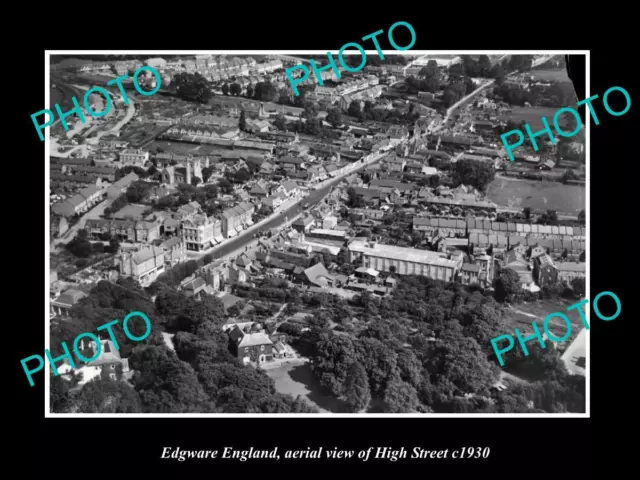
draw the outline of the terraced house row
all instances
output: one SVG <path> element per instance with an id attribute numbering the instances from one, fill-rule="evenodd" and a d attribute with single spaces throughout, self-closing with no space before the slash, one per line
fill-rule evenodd
<path id="1" fill-rule="evenodd" d="M 586 229 L 582 227 L 568 226 L 555 226 L 510 222 L 498 222 L 487 220 L 450 218 L 446 217 L 413 217 L 413 230 L 432 234 L 437 230 L 443 235 L 466 236 L 470 238 L 472 234 L 477 235 L 473 238 L 478 239 L 478 235 L 500 235 L 504 237 L 513 235 L 524 238 L 532 236 L 544 239 L 568 241 L 584 241 L 586 237 Z"/>

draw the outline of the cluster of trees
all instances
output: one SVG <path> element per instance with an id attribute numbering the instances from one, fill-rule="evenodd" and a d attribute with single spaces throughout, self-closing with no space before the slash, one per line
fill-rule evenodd
<path id="1" fill-rule="evenodd" d="M 484 192 L 495 176 L 495 170 L 491 164 L 469 160 L 463 160 L 455 163 L 453 171 L 453 178 L 454 186 L 462 185 L 469 185 L 480 191 Z"/>
<path id="2" fill-rule="evenodd" d="M 140 178 L 146 178 L 154 175 L 157 171 L 156 167 L 152 165 L 149 169 L 145 169 L 137 166 L 133 166 L 129 165 L 122 168 L 116 169 L 115 174 L 115 179 L 116 181 L 122 178 L 128 174 L 132 172 L 136 174 Z"/>
<path id="3" fill-rule="evenodd" d="M 207 103 L 214 95 L 211 89 L 211 84 L 202 75 L 197 72 L 193 74 L 182 72 L 173 77 L 171 84 L 171 87 L 175 89 L 177 96 L 188 101 L 193 101 L 201 103 Z"/>
<path id="4" fill-rule="evenodd" d="M 122 209 L 130 203 L 140 203 L 145 202 L 152 191 L 154 184 L 140 180 L 133 183 L 128 187 L 126 192 L 118 197 L 107 207 L 103 210 L 105 215 L 110 215 Z"/>
<path id="5" fill-rule="evenodd" d="M 519 274 L 514 270 L 510 268 L 503 268 L 498 271 L 494 283 L 494 295 L 496 300 L 500 303 L 519 303 L 525 300 L 530 301 L 547 298 L 550 299 L 564 298 L 569 299 L 582 298 L 585 291 L 585 280 L 582 278 L 576 278 L 569 283 L 565 282 L 557 282 L 546 286 L 538 293 L 533 293 L 523 290 L 521 284 Z M 567 252 L 562 255 L 566 258 Z M 579 259 L 584 262 L 584 257 Z"/>
<path id="6" fill-rule="evenodd" d="M 222 86 L 221 89 L 223 94 L 226 95 L 232 94 L 230 95 L 237 96 L 241 94 L 242 88 L 239 83 L 231 83 L 231 85 L 225 82 Z"/>
<path id="7" fill-rule="evenodd" d="M 354 412 L 366 410 L 374 403 L 381 404 L 386 412 L 484 412 L 508 413 L 574 411 L 584 411 L 584 386 L 579 379 L 566 383 L 567 371 L 555 352 L 543 352 L 545 365 L 538 365 L 539 358 L 523 360 L 546 372 L 543 377 L 527 376 L 533 383 L 498 393 L 490 388 L 498 380 L 500 368 L 491 358 L 490 339 L 504 331 L 506 312 L 488 291 L 484 293 L 477 288 L 411 276 L 398 278 L 399 284 L 390 296 L 381 299 L 364 292 L 348 302 L 334 295 L 324 294 L 313 300 L 300 299 L 316 306 L 309 330 L 303 333 L 292 325 L 290 334 L 297 336 L 297 346 L 311 356 L 313 373 L 327 392 L 343 400 L 348 410 Z M 332 330 L 328 328 L 329 320 L 340 324 Z M 546 358 L 550 355 L 556 355 L 551 363 Z M 354 315 L 358 318 L 357 326 L 352 321 Z"/>
<path id="8" fill-rule="evenodd" d="M 459 101 L 474 90 L 476 87 L 470 77 L 464 77 L 464 79 L 454 81 L 447 86 L 443 92 L 442 101 L 445 107 L 450 107 Z"/>
<path id="9" fill-rule="evenodd" d="M 155 294 L 166 285 L 171 286 L 178 286 L 180 282 L 194 273 L 199 268 L 212 262 L 214 258 L 212 254 L 207 254 L 195 260 L 191 260 L 179 263 L 158 276 L 157 280 L 146 290 L 150 293 Z"/>
<path id="10" fill-rule="evenodd" d="M 383 122 L 395 124 L 412 124 L 420 118 L 420 113 L 415 110 L 415 104 L 411 103 L 407 111 L 396 108 L 388 109 L 374 108 L 374 104 L 370 101 L 365 101 L 363 107 L 360 101 L 355 100 L 350 103 L 347 112 L 348 115 L 356 118 L 360 121 L 372 120 L 378 122 Z"/>
<path id="11" fill-rule="evenodd" d="M 218 214 L 225 208 L 225 204 L 217 200 L 219 191 L 227 195 L 233 193 L 233 185 L 228 179 L 224 178 L 218 181 L 217 185 L 208 184 L 200 187 L 193 185 L 182 184 L 178 185 L 177 192 L 159 198 L 156 202 L 157 207 L 163 209 L 169 209 L 176 208 L 189 203 L 193 201 L 197 201 L 209 216 Z"/>
<path id="12" fill-rule="evenodd" d="M 81 333 L 90 332 L 96 332 L 96 328 L 111 320 L 118 319 L 122 320 L 127 314 L 133 311 L 140 311 L 146 313 L 152 324 L 152 332 L 158 332 L 158 325 L 164 323 L 148 294 L 134 281 L 128 278 L 120 278 L 114 283 L 105 280 L 101 281 L 89 292 L 88 296 L 82 299 L 70 309 L 70 317 L 69 321 L 55 323 L 51 325 L 51 345 L 59 345 L 63 342 L 68 343 Z M 119 326 L 114 329 L 120 348 L 120 352 L 123 358 L 127 357 L 139 342 L 133 342 L 125 335 Z M 145 330 L 144 323 L 140 326 L 135 321 L 129 325 L 133 334 L 140 336 Z M 56 356 L 62 353 L 51 351 Z"/>
<path id="13" fill-rule="evenodd" d="M 576 99 L 571 83 L 554 83 L 548 87 L 540 86 L 534 86 L 527 90 L 523 89 L 516 85 L 510 85 L 503 83 L 493 89 L 493 94 L 500 97 L 506 102 L 512 105 L 524 106 L 525 102 L 533 106 L 539 106 L 558 107 L 570 104 L 575 103 Z"/>
<path id="14" fill-rule="evenodd" d="M 88 258 L 94 255 L 105 253 L 117 253 L 120 243 L 117 238 L 110 238 L 109 233 L 102 239 L 111 242 L 106 246 L 101 242 L 97 242 L 93 243 L 88 240 L 88 233 L 85 229 L 81 229 L 74 238 L 65 245 L 65 248 L 76 257 L 77 257 L 76 266 L 83 268 L 89 264 Z"/>
<path id="15" fill-rule="evenodd" d="M 530 71 L 532 67 L 533 61 L 533 55 L 511 55 L 509 59 L 503 59 L 503 67 L 509 71 L 513 71 L 517 70 L 521 72 Z"/>
<path id="16" fill-rule="evenodd" d="M 67 382 L 57 377 L 51 379 L 52 409 L 57 412 L 128 413 L 310 413 L 317 411 L 301 399 L 294 400 L 291 396 L 277 393 L 272 379 L 263 371 L 245 367 L 230 354 L 228 337 L 219 327 L 228 319 L 218 298 L 206 296 L 200 301 L 188 298 L 166 285 L 156 287 L 160 290 L 155 303 L 130 293 L 118 291 L 109 282 L 101 282 L 88 297 L 75 306 L 74 314 L 83 313 L 83 319 L 65 328 L 80 327 L 81 331 L 93 331 L 106 318 L 122 318 L 125 314 L 123 309 L 144 311 L 152 322 L 152 334 L 143 341 L 131 346 L 124 335 L 118 335 L 122 356 L 128 358 L 130 365 L 136 372 L 131 381 L 133 388 L 126 383 L 104 379 L 88 383 L 77 392 L 70 393 Z M 166 347 L 160 331 L 162 327 L 176 331 L 173 341 L 175 352 Z M 59 339 L 62 332 L 52 333 L 52 342 Z M 65 331 L 63 339 L 73 338 L 73 332 Z M 126 285 L 134 289 L 146 294 L 134 285 Z"/>

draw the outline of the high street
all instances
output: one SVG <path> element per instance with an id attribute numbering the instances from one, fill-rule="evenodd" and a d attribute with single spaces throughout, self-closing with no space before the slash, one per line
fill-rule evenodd
<path id="1" fill-rule="evenodd" d="M 232 239 L 228 239 L 219 245 L 202 252 L 190 252 L 187 256 L 191 259 L 195 259 L 210 253 L 217 258 L 226 257 L 232 253 L 240 250 L 252 243 L 256 232 L 281 227 L 303 212 L 303 205 L 306 205 L 305 209 L 311 208 L 321 202 L 330 191 L 332 187 L 338 184 L 346 176 L 354 173 L 378 161 L 387 154 L 384 152 L 379 153 L 370 154 L 365 162 L 352 164 L 353 168 L 334 178 L 321 183 L 310 189 L 310 193 L 287 208 L 280 212 L 275 214 L 272 218 L 258 225 L 253 226 L 244 231 L 238 236 Z"/>

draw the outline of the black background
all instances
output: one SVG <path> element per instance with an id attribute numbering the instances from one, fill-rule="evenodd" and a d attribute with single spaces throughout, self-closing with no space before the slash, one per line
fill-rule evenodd
<path id="1" fill-rule="evenodd" d="M 69 9 L 47 24 L 30 26 L 48 32 L 46 38 L 21 45 L 12 80 L 15 90 L 5 90 L 4 114 L 12 122 L 5 129 L 5 142 L 14 152 L 5 169 L 7 222 L 13 222 L 15 233 L 5 251 L 6 275 L 5 306 L 17 314 L 4 319 L 15 332 L 5 344 L 18 346 L 14 356 L 3 355 L 6 378 L 3 393 L 12 400 L 18 392 L 23 413 L 18 416 L 7 410 L 10 443 L 26 458 L 20 469 L 29 471 L 25 478 L 83 476 L 127 479 L 147 474 L 161 479 L 199 472 L 210 478 L 252 472 L 269 477 L 288 475 L 304 478 L 320 472 L 341 478 L 369 470 L 385 476 L 408 468 L 415 477 L 477 478 L 511 476 L 518 478 L 588 478 L 594 463 L 607 462 L 604 471 L 613 473 L 625 459 L 625 446 L 634 443 L 634 431 L 626 435 L 621 416 L 636 409 L 628 365 L 622 358 L 624 340 L 633 341 L 629 319 L 633 296 L 629 288 L 636 278 L 636 190 L 632 169 L 637 155 L 631 124 L 638 124 L 634 106 L 622 118 L 607 115 L 599 99 L 594 102 L 601 124 L 591 124 L 590 208 L 591 298 L 605 289 L 617 293 L 623 304 L 622 314 L 613 322 L 601 322 L 592 314 L 591 343 L 591 419 L 429 418 L 189 418 L 44 419 L 44 383 L 42 375 L 31 389 L 18 360 L 44 350 L 41 278 L 42 200 L 48 205 L 47 185 L 40 191 L 44 149 L 29 115 L 44 108 L 44 49 L 151 49 L 155 50 L 256 49 L 333 49 L 382 28 L 381 48 L 390 50 L 385 31 L 397 20 L 412 23 L 418 38 L 412 49 L 591 50 L 591 94 L 602 94 L 611 86 L 624 86 L 636 102 L 638 86 L 633 84 L 633 54 L 605 44 L 604 37 L 616 41 L 615 35 L 597 34 L 572 16 L 538 3 L 539 14 L 504 12 L 489 3 L 479 11 L 462 16 L 463 4 L 445 6 L 448 12 L 403 8 L 406 13 L 394 13 L 394 5 L 386 5 L 381 19 L 364 21 L 363 13 L 349 18 L 337 4 L 263 4 L 258 7 L 238 3 L 233 14 L 174 3 L 175 11 L 153 19 L 148 5 L 136 13 L 116 4 L 89 18 Z M 365 463 L 358 460 L 250 460 L 244 464 L 234 460 L 159 460 L 163 446 L 220 451 L 224 447 L 265 449 L 278 445 L 280 450 L 321 446 L 357 450 L 371 446 L 420 447 L 431 450 L 469 446 L 491 447 L 491 456 L 485 460 L 371 460 Z M 570 57 L 571 74 L 580 99 L 585 99 L 583 58 Z M 399 27 L 395 42 L 406 46 Z M 269 10 L 277 19 L 266 19 L 262 11 Z M 614 98 L 610 99 L 614 109 L 621 110 Z"/>

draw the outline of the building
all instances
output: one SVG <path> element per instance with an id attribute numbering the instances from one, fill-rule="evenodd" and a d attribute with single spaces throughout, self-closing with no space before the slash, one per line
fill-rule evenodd
<path id="1" fill-rule="evenodd" d="M 99 355 L 97 359 L 82 365 L 75 369 L 72 368 L 66 359 L 62 365 L 57 368 L 58 372 L 62 375 L 65 380 L 71 380 L 74 375 L 81 373 L 83 375 L 78 385 L 83 385 L 92 380 L 105 375 L 112 380 L 117 380 L 123 375 L 130 371 L 128 359 L 123 359 L 111 340 L 100 340 L 101 346 Z M 82 355 L 87 359 L 92 358 L 97 354 L 97 342 L 88 342 L 86 349 L 84 340 L 81 340 L 79 348 Z M 76 362 L 77 367 L 81 362 Z"/>
<path id="2" fill-rule="evenodd" d="M 586 278 L 586 263 L 560 262 L 555 264 L 558 271 L 558 281 L 564 281 L 570 283 L 576 278 Z"/>
<path id="3" fill-rule="evenodd" d="M 183 238 L 176 236 L 165 241 L 160 245 L 164 252 L 165 264 L 169 268 L 186 260 L 186 243 Z"/>
<path id="4" fill-rule="evenodd" d="M 155 222 L 144 221 L 126 220 L 88 219 L 85 223 L 85 228 L 90 238 L 101 239 L 107 234 L 111 237 L 118 238 L 121 240 L 136 243 L 145 243 L 154 241 L 160 237 L 160 231 L 159 224 Z"/>
<path id="5" fill-rule="evenodd" d="M 292 223 L 292 227 L 299 232 L 308 233 L 310 229 L 314 226 L 315 221 L 312 216 L 308 216 L 303 218 L 299 218 Z"/>
<path id="6" fill-rule="evenodd" d="M 236 326 L 228 332 L 234 346 L 233 350 L 235 355 L 246 364 L 250 362 L 260 365 L 261 364 L 273 360 L 273 343 L 267 334 L 261 331 L 252 333 L 244 332 Z"/>
<path id="7" fill-rule="evenodd" d="M 68 289 L 59 296 L 50 302 L 50 312 L 52 316 L 58 316 L 67 317 L 71 308 L 83 298 L 87 296 L 84 292 L 73 289 Z"/>
<path id="8" fill-rule="evenodd" d="M 225 210 L 222 214 L 222 234 L 224 238 L 230 238 L 235 236 L 247 227 L 253 225 L 252 216 L 255 211 L 255 206 L 246 202 L 242 202 L 235 207 Z"/>
<path id="9" fill-rule="evenodd" d="M 453 281 L 457 272 L 462 267 L 462 261 L 448 259 L 444 254 L 430 251 L 379 244 L 367 241 L 355 241 L 348 245 L 349 262 L 354 264 L 372 268 L 379 271 L 394 273 L 402 275 L 419 275 L 438 280 Z"/>
<path id="10" fill-rule="evenodd" d="M 149 152 L 138 149 L 127 149 L 119 152 L 119 160 L 123 165 L 127 166 L 131 165 L 132 166 L 143 167 L 149 159 Z"/>
<path id="11" fill-rule="evenodd" d="M 126 175 L 126 176 L 115 182 L 107 189 L 107 197 L 111 199 L 115 199 L 125 192 L 130 185 L 139 179 L 138 175 L 136 175 L 133 171 Z"/>
<path id="12" fill-rule="evenodd" d="M 150 285 L 159 275 L 165 271 L 165 262 L 163 249 L 155 246 L 146 247 L 134 252 L 121 252 L 116 262 L 119 267 L 121 275 L 130 277 L 139 282 L 141 286 L 145 287 Z"/>
<path id="13" fill-rule="evenodd" d="M 310 241 L 313 241 L 312 237 L 332 240 L 345 241 L 348 237 L 348 232 L 343 230 L 327 229 L 313 229 L 308 232 L 308 237 L 310 237 Z"/>
<path id="14" fill-rule="evenodd" d="M 551 257 L 546 253 L 533 258 L 533 275 L 535 283 L 541 288 L 557 282 L 558 278 L 558 271 Z"/>
<path id="15" fill-rule="evenodd" d="M 68 231 L 69 227 L 68 221 L 64 216 L 58 215 L 50 215 L 50 225 L 51 235 L 55 237 L 58 236 L 62 236 Z"/>
<path id="16" fill-rule="evenodd" d="M 221 221 L 213 217 L 208 217 L 205 215 L 197 214 L 186 219 L 182 222 L 183 236 L 187 251 L 201 251 L 209 249 L 223 240 L 222 231 L 222 225 Z"/>
<path id="17" fill-rule="evenodd" d="M 468 263 L 463 263 L 463 264 L 460 270 L 460 280 L 463 285 L 467 285 L 480 284 L 481 266 L 476 264 Z"/>
<path id="18" fill-rule="evenodd" d="M 103 189 L 96 186 L 90 186 L 81 190 L 74 196 L 62 202 L 56 204 L 51 207 L 54 214 L 66 217 L 71 217 L 75 215 L 81 214 L 89 210 L 95 205 L 103 200 L 105 193 Z"/>
<path id="19" fill-rule="evenodd" d="M 331 215 L 327 215 L 322 221 L 322 229 L 326 230 L 330 230 L 335 228 L 337 226 L 338 220 L 335 216 Z"/>
<path id="20" fill-rule="evenodd" d="M 306 283 L 313 286 L 320 287 L 334 286 L 335 280 L 333 276 L 329 274 L 322 262 L 320 262 L 304 270 L 303 277 Z"/>

